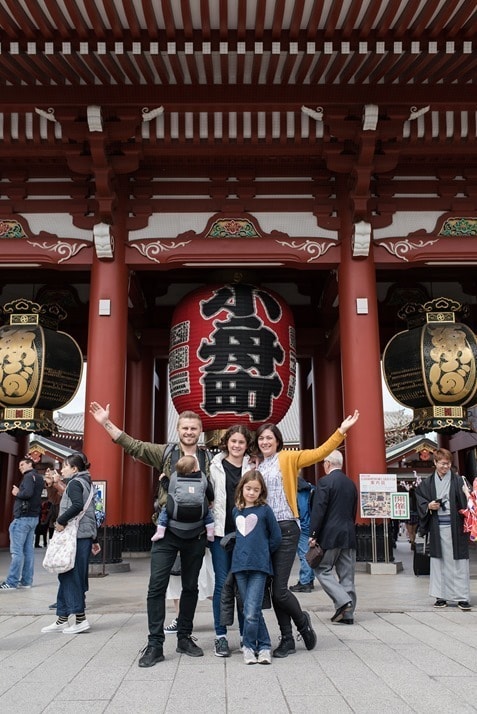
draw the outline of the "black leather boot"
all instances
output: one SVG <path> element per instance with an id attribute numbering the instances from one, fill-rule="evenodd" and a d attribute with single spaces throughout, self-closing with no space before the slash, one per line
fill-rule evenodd
<path id="1" fill-rule="evenodd" d="M 290 636 L 282 637 L 279 645 L 273 652 L 273 657 L 280 658 L 284 658 L 291 654 L 296 653 L 294 637 Z"/>

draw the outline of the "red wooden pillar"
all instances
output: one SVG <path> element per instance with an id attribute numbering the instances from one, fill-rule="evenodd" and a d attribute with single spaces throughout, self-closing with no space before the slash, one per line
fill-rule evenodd
<path id="1" fill-rule="evenodd" d="M 84 449 L 90 461 L 93 478 L 107 481 L 106 499 L 107 525 L 119 525 L 122 521 L 122 508 L 123 452 L 88 413 L 89 402 L 94 400 L 103 405 L 110 403 L 110 415 L 112 422 L 122 428 L 124 424 L 126 355 L 128 314 L 128 274 L 125 257 L 126 232 L 123 215 L 114 226 L 115 247 L 113 260 L 99 260 L 95 254 L 92 267 L 91 278 L 88 331 L 85 426 L 84 431 Z"/>
<path id="2" fill-rule="evenodd" d="M 315 418 L 315 444 L 320 445 L 335 431 L 343 419 L 341 377 L 341 365 L 338 358 L 328 358 L 321 353 L 315 352 L 312 362 L 313 376 L 313 394 Z M 322 465 L 318 465 L 318 475 L 323 475 Z"/>
<path id="3" fill-rule="evenodd" d="M 126 432 L 143 441 L 152 441 L 153 426 L 154 361 L 151 353 L 146 351 L 142 356 L 141 361 L 129 361 L 127 373 L 126 408 Z M 123 505 L 122 522 L 127 523 L 149 523 L 153 509 L 152 488 L 152 468 L 138 461 L 126 456 L 124 464 L 123 499 Z"/>
<path id="4" fill-rule="evenodd" d="M 342 211 L 342 230 L 341 259 L 338 275 L 342 376 L 344 405 L 343 412 L 345 416 L 352 413 L 357 408 L 360 412 L 360 419 L 350 432 L 346 440 L 346 472 L 358 483 L 359 473 L 386 473 L 386 460 L 381 378 L 379 331 L 374 256 L 372 243 L 367 258 L 353 258 L 351 244 L 353 227 L 348 212 Z"/>
<path id="5" fill-rule="evenodd" d="M 166 443 L 168 440 L 168 403 L 168 360 L 161 358 L 156 359 L 155 369 L 156 371 L 155 377 L 154 408 L 154 441 L 157 443 Z"/>
<path id="6" fill-rule="evenodd" d="M 313 406 L 311 382 L 310 378 L 311 370 L 311 360 L 308 358 L 300 358 L 298 361 L 299 365 L 298 374 L 299 405 L 300 423 L 300 449 L 312 448 L 315 444 L 314 439 Z M 302 469 L 302 476 L 311 483 L 315 483 L 315 466 Z"/>
<path id="7" fill-rule="evenodd" d="M 13 508 L 14 498 L 11 492 L 13 485 L 18 485 L 21 479 L 21 475 L 18 469 L 18 465 L 20 458 L 18 454 L 6 453 L 2 453 L 2 460 L 0 496 L 0 547 L 4 548 L 9 546 L 9 526 L 13 517 Z"/>

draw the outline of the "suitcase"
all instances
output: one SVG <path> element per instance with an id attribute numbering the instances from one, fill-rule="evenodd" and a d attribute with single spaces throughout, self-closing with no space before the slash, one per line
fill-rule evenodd
<path id="1" fill-rule="evenodd" d="M 415 544 L 414 556 L 413 561 L 413 569 L 415 576 L 426 575 L 430 575 L 430 562 L 429 547 L 427 539 L 425 542 Z"/>

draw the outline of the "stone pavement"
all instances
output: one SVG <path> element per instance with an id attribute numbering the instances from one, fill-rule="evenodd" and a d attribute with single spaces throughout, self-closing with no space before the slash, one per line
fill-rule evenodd
<path id="1" fill-rule="evenodd" d="M 428 577 L 414 577 L 409 544 L 401 539 L 395 552 L 405 569 L 397 575 L 373 575 L 357 572 L 358 607 L 353 627 L 330 623 L 333 606 L 318 586 L 313 593 L 298 595 L 303 606 L 309 611 L 319 639 L 316 649 L 309 653 L 299 641 L 296 654 L 273 662 L 272 666 L 244 666 L 240 652 L 238 629 L 231 629 L 228 642 L 235 649 L 230 659 L 214 657 L 211 602 L 199 602 L 194 632 L 206 656 L 196 659 L 175 653 L 175 635 L 166 636 L 165 661 L 149 669 L 137 668 L 137 658 L 146 641 L 147 626 L 145 606 L 149 564 L 148 557 L 130 559 L 131 571 L 91 579 L 88 597 L 88 618 L 93 626 L 89 632 L 74 636 L 40 633 L 40 629 L 55 619 L 47 607 L 56 598 L 56 578 L 41 568 L 42 550 L 36 552 L 35 586 L 31 589 L 0 593 L 0 711 L 4 714 L 101 714 L 180 714 L 187 712 L 210 714 L 261 713 L 288 714 L 368 712 L 405 713 L 477 712 L 473 675 L 477 674 L 477 556 L 473 551 L 472 565 L 475 611 L 465 613 L 453 607 L 435 611 L 428 595 Z M 277 627 L 272 610 L 264 614 L 276 647 Z M 0 551 L 0 579 L 5 575 L 9 561 L 8 551 Z M 295 568 L 291 582 L 297 581 Z"/>

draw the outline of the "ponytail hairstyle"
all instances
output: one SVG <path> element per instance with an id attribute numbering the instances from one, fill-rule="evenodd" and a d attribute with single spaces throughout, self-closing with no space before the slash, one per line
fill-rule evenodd
<path id="1" fill-rule="evenodd" d="M 63 462 L 72 467 L 76 467 L 78 470 L 78 472 L 82 472 L 86 471 L 90 468 L 90 464 L 85 454 L 81 452 L 73 452 L 65 458 Z"/>

